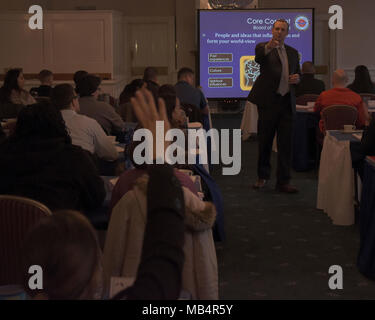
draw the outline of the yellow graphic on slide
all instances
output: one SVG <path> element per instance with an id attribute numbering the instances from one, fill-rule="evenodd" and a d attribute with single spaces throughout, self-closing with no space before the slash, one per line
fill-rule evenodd
<path id="1" fill-rule="evenodd" d="M 260 73 L 260 66 L 259 64 L 255 62 L 255 56 L 242 56 L 240 60 L 240 86 L 243 91 L 250 91 L 252 88 L 253 84 Z"/>

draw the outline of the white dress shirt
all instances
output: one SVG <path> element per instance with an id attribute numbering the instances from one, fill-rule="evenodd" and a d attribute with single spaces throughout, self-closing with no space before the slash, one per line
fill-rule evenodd
<path id="1" fill-rule="evenodd" d="M 68 109 L 60 111 L 64 120 L 69 133 L 72 139 L 72 144 L 79 146 L 93 154 L 96 154 L 99 158 L 107 160 L 115 160 L 119 157 L 118 152 L 107 136 L 102 128 L 96 120 L 83 115 L 77 114 L 74 110 Z"/>

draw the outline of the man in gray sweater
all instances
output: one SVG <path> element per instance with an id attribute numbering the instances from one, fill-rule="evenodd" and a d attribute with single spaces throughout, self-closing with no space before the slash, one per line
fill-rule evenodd
<path id="1" fill-rule="evenodd" d="M 122 131 L 124 127 L 124 123 L 119 115 L 111 105 L 105 102 L 97 100 L 100 90 L 101 79 L 99 77 L 92 75 L 87 75 L 80 79 L 77 84 L 77 91 L 80 96 L 79 102 L 80 106 L 80 113 L 94 119 L 101 125 L 105 132 L 109 135 L 116 135 Z"/>

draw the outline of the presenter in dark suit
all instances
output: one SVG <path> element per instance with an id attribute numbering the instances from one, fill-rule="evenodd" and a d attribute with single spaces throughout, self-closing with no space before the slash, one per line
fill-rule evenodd
<path id="1" fill-rule="evenodd" d="M 289 31 L 289 24 L 284 19 L 279 19 L 274 23 L 272 31 L 273 38 L 268 42 L 257 44 L 255 51 L 256 56 L 255 60 L 260 66 L 260 73 L 248 97 L 249 101 L 257 105 L 259 118 L 258 123 L 259 152 L 258 159 L 258 181 L 252 186 L 256 189 L 262 189 L 270 178 L 271 167 L 270 160 L 274 136 L 277 132 L 277 177 L 276 190 L 287 193 L 295 193 L 299 191 L 290 184 L 290 173 L 292 149 L 292 143 L 293 121 L 295 112 L 295 85 L 299 83 L 300 79 L 300 73 L 299 56 L 297 50 L 283 43 Z"/>

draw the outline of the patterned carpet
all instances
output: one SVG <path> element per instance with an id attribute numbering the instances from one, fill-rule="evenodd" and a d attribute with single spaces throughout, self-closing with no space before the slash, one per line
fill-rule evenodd
<path id="1" fill-rule="evenodd" d="M 277 193 L 274 189 L 275 179 L 271 180 L 266 190 L 256 191 L 251 188 L 256 178 L 257 141 L 253 138 L 242 144 L 242 170 L 238 176 L 222 176 L 220 168 L 214 168 L 212 173 L 220 187 L 224 198 L 224 212 L 227 240 L 223 243 L 217 243 L 217 253 L 219 269 L 220 299 L 375 299 L 375 284 L 361 275 L 355 266 L 359 244 L 358 224 L 351 227 L 334 226 L 325 213 L 316 209 L 317 171 L 299 173 L 293 172 L 293 184 L 300 189 L 300 194 L 290 195 Z M 328 283 L 330 276 L 328 270 L 331 265 L 340 265 L 343 270 L 343 290 L 329 290 Z M 214 119 L 214 126 L 218 128 L 239 128 L 241 115 L 237 115 L 228 120 L 223 118 Z M 276 154 L 273 154 L 273 177 L 275 177 L 275 166 Z"/>

